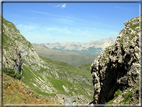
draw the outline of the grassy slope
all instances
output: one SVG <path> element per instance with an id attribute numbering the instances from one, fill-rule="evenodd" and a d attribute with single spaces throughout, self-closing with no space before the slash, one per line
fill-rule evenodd
<path id="1" fill-rule="evenodd" d="M 46 96 L 40 95 L 36 92 L 32 90 L 22 82 L 17 79 L 11 78 L 13 77 L 6 75 L 4 72 L 3 75 L 3 104 L 55 104 Z"/>
<path id="2" fill-rule="evenodd" d="M 88 69 L 89 69 L 91 64 L 87 64 L 76 66 L 71 65 L 67 63 L 58 61 L 54 61 L 49 58 L 45 58 L 40 56 L 40 58 L 41 58 L 45 61 L 50 65 L 57 67 L 57 69 L 60 69 L 61 71 L 68 72 L 70 74 L 72 74 L 76 76 L 77 75 L 81 75 L 89 79 L 90 80 L 89 76 L 90 78 L 91 76 L 91 75 Z M 83 66 L 81 67 L 85 69 L 81 69 L 78 67 Z M 59 75 L 62 76 L 64 75 Z"/>
<path id="3" fill-rule="evenodd" d="M 66 63 L 57 61 L 53 61 L 52 59 L 46 58 L 40 56 L 41 59 L 48 63 L 49 67 L 49 68 L 48 72 L 46 69 L 42 69 L 39 71 L 33 71 L 32 69 L 32 73 L 30 67 L 28 67 L 24 65 L 23 68 L 23 72 L 22 79 L 20 79 L 34 90 L 40 94 L 54 96 L 57 94 L 72 95 L 70 96 L 80 95 L 84 95 L 91 100 L 93 95 L 90 93 L 92 93 L 93 89 L 92 80 L 90 73 L 88 70 L 84 69 L 84 70 L 81 69 L 77 66 L 73 66 Z M 40 87 L 42 87 L 42 85 L 37 83 L 36 79 L 40 80 L 41 78 L 43 81 L 47 81 L 51 83 L 53 88 L 55 89 L 50 89 L 54 92 L 50 93 L 52 92 L 43 91 L 43 93 L 40 88 L 37 87 Z M 86 68 L 88 69 L 90 67 L 90 64 L 88 64 L 84 66 L 84 68 Z M 56 76 L 55 74 L 51 72 L 55 71 L 53 69 L 53 68 L 57 70 L 57 74 Z M 63 87 L 63 84 L 69 91 L 70 92 L 66 92 Z M 43 85 L 47 85 L 49 84 L 43 83 Z M 32 84 L 36 84 L 38 86 L 35 86 Z M 59 76 L 58 78 L 57 75 Z M 87 81 L 88 83 L 85 82 Z M 83 65 L 81 66 L 83 67 Z M 88 68 L 86 67 L 88 66 Z M 44 73 L 44 77 L 43 75 Z M 38 79 L 39 77 L 40 79 Z M 90 94 L 88 94 L 89 92 Z M 47 75 L 49 76 L 46 76 Z"/>
<path id="4" fill-rule="evenodd" d="M 38 44 L 32 44 L 35 49 L 35 50 L 39 55 L 47 58 L 51 58 L 55 61 L 59 61 L 68 63 L 72 65 L 80 65 L 90 63 L 92 63 L 95 58 L 95 57 L 83 55 L 71 52 L 63 51 L 49 49 L 42 45 Z"/>

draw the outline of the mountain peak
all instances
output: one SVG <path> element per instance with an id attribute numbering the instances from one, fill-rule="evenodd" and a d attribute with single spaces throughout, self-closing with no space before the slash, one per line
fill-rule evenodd
<path id="1" fill-rule="evenodd" d="M 113 37 L 108 38 L 110 39 L 104 38 L 100 39 L 102 40 L 96 41 L 98 40 L 93 40 L 88 43 L 73 42 L 59 43 L 51 43 L 43 44 L 50 49 L 54 49 L 52 48 L 56 49 L 71 50 L 78 50 L 76 51 L 80 50 L 78 51 L 85 50 L 86 50 L 93 47 L 98 48 L 102 48 L 103 50 L 108 46 L 113 45 L 115 42 L 115 38 Z"/>

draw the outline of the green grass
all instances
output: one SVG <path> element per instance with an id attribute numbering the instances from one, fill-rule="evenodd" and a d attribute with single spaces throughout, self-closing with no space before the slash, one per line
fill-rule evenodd
<path id="1" fill-rule="evenodd" d="M 132 93 L 133 92 L 130 92 L 126 93 L 124 97 L 125 99 L 124 100 L 124 104 L 125 104 L 131 99 Z"/>
<path id="2" fill-rule="evenodd" d="M 3 35 L 3 43 L 5 43 L 5 41 L 10 39 L 11 38 L 15 41 L 20 42 L 27 46 L 29 47 L 27 48 L 33 48 L 32 44 L 28 41 L 26 40 L 24 36 L 21 35 L 19 30 L 18 30 L 14 24 L 8 21 L 3 18 L 3 24 L 6 25 L 7 31 L 6 30 L 3 26 L 3 29 L 5 33 L 6 33 L 8 37 L 7 37 Z M 11 36 L 12 34 L 12 38 Z"/>
<path id="3" fill-rule="evenodd" d="M 113 104 L 113 102 L 118 96 L 122 94 L 122 92 L 119 88 L 114 94 L 114 98 L 108 102 L 105 103 L 108 104 Z"/>
<path id="4" fill-rule="evenodd" d="M 78 66 L 82 71 L 82 69 L 85 70 L 90 71 L 90 69 L 91 63 L 89 63 L 87 64 L 80 65 Z"/>
<path id="5" fill-rule="evenodd" d="M 91 64 L 79 65 L 83 68 L 85 69 L 81 70 L 79 66 L 73 66 L 66 63 L 57 61 L 53 61 L 53 60 L 49 58 L 45 58 L 40 56 L 41 59 L 48 63 L 49 68 L 48 70 L 43 68 L 40 69 L 40 71 L 35 71 L 30 68 L 30 66 L 27 66 L 23 65 L 23 71 L 21 80 L 34 90 L 40 94 L 45 95 L 55 96 L 57 94 L 65 94 L 69 95 L 74 96 L 73 93 L 77 94 L 78 95 L 84 95 L 88 97 L 90 99 L 92 99 L 93 93 L 90 97 L 87 92 L 88 89 L 91 90 L 93 89 L 92 80 L 90 72 L 88 72 L 89 66 Z M 51 75 L 51 77 L 47 76 L 46 77 L 47 81 L 50 82 L 57 91 L 56 93 L 52 93 L 44 92 L 44 91 L 42 92 L 39 88 L 35 87 L 32 83 L 39 85 L 33 80 L 38 77 L 40 77 L 44 82 L 44 78 L 42 77 L 43 73 L 42 75 L 43 72 L 49 74 L 47 75 Z M 58 79 L 54 73 L 52 75 L 52 73 L 55 69 L 59 71 L 57 73 L 59 77 Z M 63 84 L 67 89 L 68 87 L 69 92 L 65 92 L 64 88 L 63 90 Z M 80 77 L 80 76 L 86 80 L 82 80 L 79 78 L 77 78 Z M 86 81 L 90 82 L 90 84 L 87 84 Z M 67 79 L 70 78 L 71 78 L 71 81 Z M 34 75 L 35 73 L 36 77 Z M 40 86 L 41 85 L 37 86 L 40 87 Z M 75 90 L 76 88 L 78 90 Z M 75 89 L 74 88 L 75 86 Z"/>
<path id="6" fill-rule="evenodd" d="M 78 75 L 79 74 L 88 75 L 86 76 L 91 76 L 90 72 L 86 72 L 86 69 L 82 70 L 78 67 L 80 66 L 74 66 L 64 62 L 56 61 L 51 60 L 53 59 L 47 58 L 40 56 L 41 59 L 48 63 L 48 65 L 54 66 L 60 70 L 63 71 L 67 71 L 69 73 L 76 73 Z M 83 67 L 83 66 L 87 66 L 85 67 L 84 68 L 90 69 L 88 65 L 92 65 L 90 64 L 85 64 L 83 65 L 79 65 Z"/>
<path id="7" fill-rule="evenodd" d="M 113 104 L 113 101 L 118 97 L 114 97 L 113 99 L 108 102 L 105 103 L 107 104 Z"/>
<path id="8" fill-rule="evenodd" d="M 119 97 L 117 96 L 122 94 L 122 91 L 119 89 L 115 92 L 114 96 L 117 97 Z"/>
<path id="9" fill-rule="evenodd" d="M 109 48 L 106 48 L 105 52 L 106 56 L 109 52 Z"/>
<path id="10" fill-rule="evenodd" d="M 104 57 L 100 60 L 103 62 L 105 62 L 106 58 L 107 57 Z"/>
<path id="11" fill-rule="evenodd" d="M 3 48 L 8 51 L 9 50 L 8 46 L 9 47 L 12 45 L 10 44 L 16 45 L 15 42 L 4 34 L 3 35 Z"/>
<path id="12" fill-rule="evenodd" d="M 131 23 L 129 27 L 133 29 L 134 31 L 136 27 L 139 27 L 139 23 L 132 25 Z"/>
<path id="13" fill-rule="evenodd" d="M 12 23 L 3 18 L 3 23 L 8 27 L 14 27 L 16 26 Z"/>
<path id="14" fill-rule="evenodd" d="M 13 78 L 5 73 L 3 73 L 3 104 L 54 104 L 55 102 L 54 103 L 50 100 L 48 96 L 38 94 L 38 93 L 32 90 L 31 89 L 31 88 L 27 86 L 22 82 L 14 78 Z M 32 93 L 27 93 L 30 92 Z"/>
<path id="15" fill-rule="evenodd" d="M 129 41 L 128 41 L 130 45 L 132 39 L 137 35 L 127 34 L 126 35 L 121 37 L 120 42 L 122 45 L 124 40 L 127 36 L 129 39 Z"/>
<path id="16" fill-rule="evenodd" d="M 3 48 L 8 51 L 9 50 L 7 40 L 8 42 L 9 38 L 3 34 Z"/>
<path id="17" fill-rule="evenodd" d="M 139 99 L 137 99 L 135 98 L 139 96 L 137 92 L 136 94 L 136 90 L 139 90 L 139 85 L 136 85 L 135 87 L 127 89 L 127 90 L 122 91 L 119 89 L 115 92 L 114 97 L 113 99 L 108 102 L 105 103 L 108 104 L 114 104 L 113 100 L 114 101 L 120 94 L 122 97 L 122 93 L 123 95 L 122 100 L 118 103 L 121 104 L 138 104 L 139 103 Z M 132 94 L 132 89 L 133 91 L 133 95 Z M 133 100 L 130 99 L 132 99 L 132 95 L 133 97 Z M 125 94 L 124 95 L 124 93 L 125 93 Z"/>
<path id="18" fill-rule="evenodd" d="M 52 83 L 54 88 L 57 90 L 57 94 L 65 94 L 73 95 L 72 92 L 74 92 L 76 94 L 83 94 L 88 97 L 91 98 L 93 97 L 91 96 L 89 96 L 83 88 L 78 84 L 76 84 L 72 82 L 68 81 L 64 79 L 57 79 L 49 77 L 46 77 L 50 83 Z M 23 66 L 23 70 L 24 69 L 22 77 L 26 77 L 26 79 L 22 78 L 22 81 L 28 85 L 28 86 L 33 87 L 34 87 L 29 81 L 32 81 L 29 79 L 31 79 L 35 78 L 33 74 L 32 73 L 28 68 L 29 67 Z M 54 92 L 53 94 L 49 93 L 41 92 L 41 90 L 35 87 L 35 88 L 31 88 L 40 94 L 45 95 L 49 95 L 54 96 L 56 95 Z M 40 72 L 34 71 L 32 70 L 36 76 L 42 78 L 40 79 L 44 80 L 40 74 Z M 69 89 L 67 90 L 70 90 L 70 92 L 68 92 L 68 93 L 64 91 L 63 86 L 63 85 Z M 74 90 L 73 86 L 74 87 L 75 87 L 79 90 Z M 61 76 L 63 76 L 62 74 Z"/>
<path id="19" fill-rule="evenodd" d="M 90 69 L 90 66 L 88 66 L 92 64 L 87 64 L 78 66 L 74 66 L 64 62 L 56 61 L 52 61 L 51 59 L 42 57 L 41 56 L 39 57 L 50 65 L 55 67 L 61 71 L 66 72 L 69 74 L 78 75 L 86 76 L 86 79 L 88 77 L 89 78 L 90 77 L 91 79 L 91 75 L 89 71 L 88 73 L 88 69 Z M 80 66 L 84 68 L 86 69 L 80 69 Z"/>
<path id="20" fill-rule="evenodd" d="M 130 39 L 129 44 L 130 44 L 132 39 L 136 36 L 138 35 L 130 34 L 126 34 L 126 35 L 121 37 L 120 42 L 122 45 L 124 40 L 126 37 L 129 37 L 129 41 Z M 131 23 L 129 27 L 133 29 L 134 31 L 136 27 L 139 27 L 139 23 L 137 23 L 133 25 Z"/>
<path id="21" fill-rule="evenodd" d="M 18 72 L 14 71 L 14 69 L 4 68 L 3 67 L 3 72 L 4 72 L 8 75 L 14 78 L 19 79 L 21 78 L 21 74 Z"/>

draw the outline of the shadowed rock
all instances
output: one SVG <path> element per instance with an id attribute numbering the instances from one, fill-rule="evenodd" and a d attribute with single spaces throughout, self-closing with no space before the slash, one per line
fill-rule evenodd
<path id="1" fill-rule="evenodd" d="M 119 34 L 115 43 L 115 45 L 107 47 L 94 61 L 91 66 L 90 69 L 93 79 L 94 91 L 93 101 L 91 101 L 95 104 L 104 104 L 114 98 L 114 94 L 116 90 L 120 89 L 122 91 L 129 89 L 130 87 L 134 87 L 137 85 L 139 85 L 139 53 L 139 17 L 136 17 L 124 23 L 126 26 L 125 28 L 121 30 Z M 123 96 L 122 99 L 124 98 Z"/>

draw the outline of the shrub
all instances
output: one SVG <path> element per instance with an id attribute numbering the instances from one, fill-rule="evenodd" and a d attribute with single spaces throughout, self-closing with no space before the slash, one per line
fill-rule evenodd
<path id="1" fill-rule="evenodd" d="M 17 79 L 21 79 L 21 74 L 18 72 L 15 73 L 16 77 L 15 78 Z"/>
<path id="2" fill-rule="evenodd" d="M 129 92 L 125 94 L 124 99 L 125 97 L 124 101 L 125 105 L 131 98 L 132 94 L 132 92 Z"/>
<path id="3" fill-rule="evenodd" d="M 122 94 L 122 93 L 120 89 L 119 89 L 115 92 L 114 96 L 116 97 L 121 94 Z"/>
<path id="4" fill-rule="evenodd" d="M 4 72 L 8 75 L 9 75 L 14 78 L 19 79 L 21 78 L 21 74 L 19 72 L 15 72 L 15 70 L 14 69 L 4 68 L 3 67 L 3 72 Z"/>

